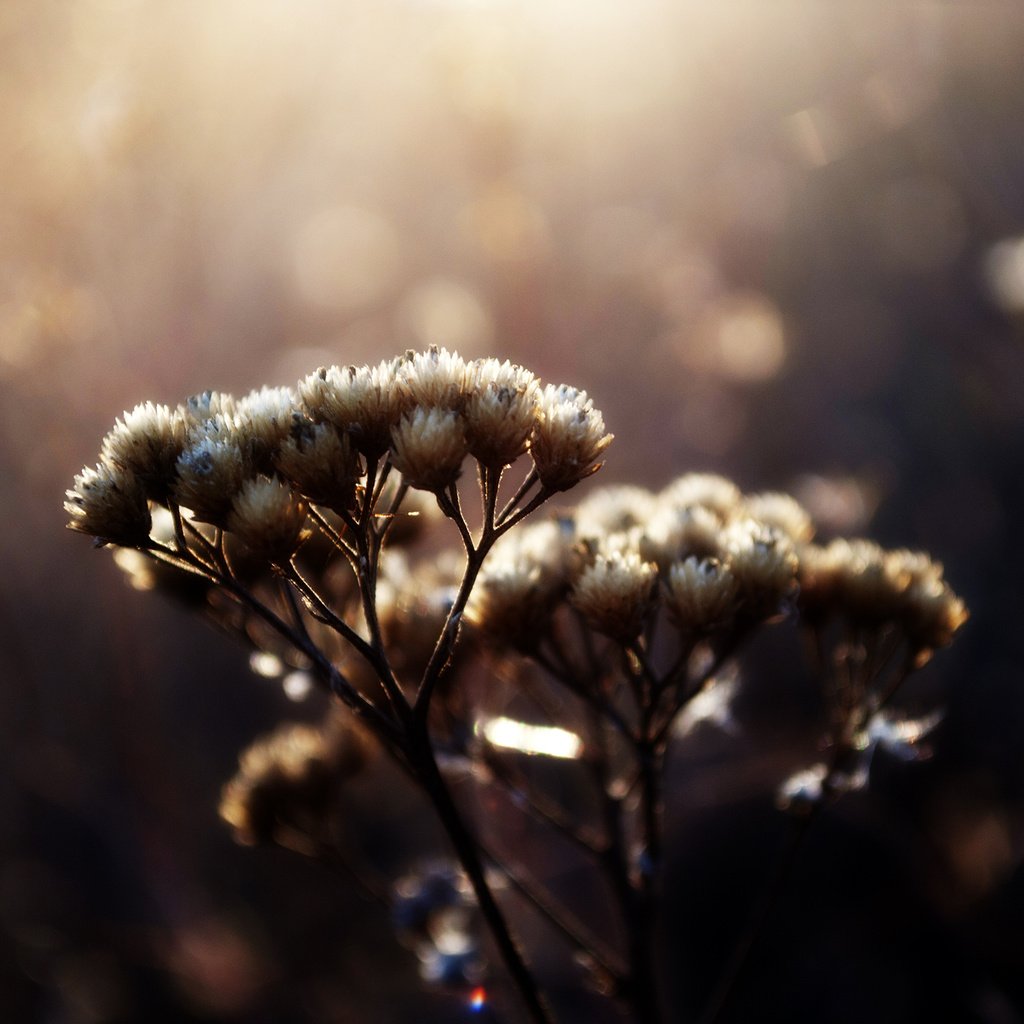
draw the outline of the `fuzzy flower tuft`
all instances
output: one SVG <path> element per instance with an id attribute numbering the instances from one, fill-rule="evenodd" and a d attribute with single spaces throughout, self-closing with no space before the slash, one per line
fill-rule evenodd
<path id="1" fill-rule="evenodd" d="M 322 839 L 336 811 L 335 804 L 340 785 L 363 767 L 370 755 L 366 740 L 361 732 L 334 719 L 324 730 L 303 724 L 286 724 L 254 743 L 239 757 L 239 771 L 223 789 L 219 815 L 232 827 L 237 842 L 247 845 L 275 842 L 285 845 L 294 845 L 304 839 Z"/>
<path id="2" fill-rule="evenodd" d="M 145 545 L 151 529 L 151 515 L 143 486 L 134 474 L 102 460 L 95 468 L 86 467 L 75 477 L 74 488 L 67 491 L 64 507 L 71 517 L 67 525 L 70 529 L 93 536 L 100 545 L 108 543 L 132 547 Z"/>
<path id="3" fill-rule="evenodd" d="M 357 449 L 371 460 L 379 459 L 391 444 L 391 430 L 399 421 L 408 404 L 398 386 L 397 361 L 385 361 L 374 367 L 323 367 L 299 382 L 298 391 L 302 406 L 314 422 L 325 422 L 350 435 Z"/>
<path id="4" fill-rule="evenodd" d="M 264 387 L 251 392 L 236 403 L 234 411 L 227 419 L 230 424 L 233 437 L 242 449 L 254 472 L 268 473 L 272 471 L 275 456 L 280 447 L 289 436 L 296 407 L 296 397 L 291 389 L 283 387 Z"/>
<path id="5" fill-rule="evenodd" d="M 360 476 L 359 458 L 348 436 L 339 433 L 330 423 L 314 423 L 295 412 L 290 435 L 281 447 L 276 458 L 276 468 L 294 484 L 297 490 L 313 502 L 338 512 L 343 512 L 352 508 L 356 498 L 356 485 Z"/>
<path id="6" fill-rule="evenodd" d="M 651 606 L 657 579 L 657 567 L 652 563 L 644 562 L 637 552 L 618 550 L 597 554 L 593 563 L 585 568 L 575 583 L 570 594 L 570 600 L 594 629 L 622 642 L 632 641 L 639 635 Z"/>
<path id="7" fill-rule="evenodd" d="M 134 475 L 150 499 L 162 503 L 166 503 L 174 483 L 176 462 L 186 443 L 187 418 L 181 409 L 173 411 L 166 406 L 149 402 L 139 405 L 116 421 L 114 428 L 104 438 L 101 450 L 101 459 Z"/>
<path id="8" fill-rule="evenodd" d="M 563 521 L 542 521 L 508 534 L 497 543 L 483 568 L 467 605 L 466 617 L 495 647 L 509 646 L 522 650 L 531 650 L 542 639 L 552 614 L 567 589 L 572 538 L 572 529 Z"/>
<path id="9" fill-rule="evenodd" d="M 426 352 L 408 352 L 404 360 L 399 364 L 396 375 L 399 389 L 403 393 L 408 407 L 420 406 L 450 410 L 461 409 L 467 394 L 467 367 L 464 361 L 458 354 L 432 345 Z"/>
<path id="10" fill-rule="evenodd" d="M 233 502 L 227 522 L 228 529 L 253 551 L 266 556 L 273 562 L 282 563 L 287 562 L 303 541 L 306 518 L 306 507 L 287 484 L 275 478 L 259 477 L 245 482 Z"/>
<path id="11" fill-rule="evenodd" d="M 247 469 L 241 449 L 234 443 L 213 434 L 201 437 L 181 454 L 177 461 L 178 479 L 174 495 L 177 502 L 192 511 L 198 521 L 224 527 L 233 500 L 247 475 Z"/>
<path id="12" fill-rule="evenodd" d="M 730 621 L 738 608 L 739 583 L 727 566 L 715 558 L 699 559 L 692 556 L 671 567 L 666 581 L 668 610 L 681 630 L 699 634 L 708 633 Z"/>
<path id="13" fill-rule="evenodd" d="M 807 543 L 813 538 L 815 530 L 810 514 L 790 495 L 778 492 L 764 492 L 758 494 L 748 495 L 745 500 L 745 513 L 754 519 L 780 531 L 796 543 Z"/>
<path id="14" fill-rule="evenodd" d="M 746 610 L 757 617 L 771 617 L 785 610 L 787 603 L 797 594 L 797 578 L 798 560 L 792 541 L 781 531 L 752 519 L 737 519 L 722 532 L 721 547 L 728 560 L 729 567 L 738 582 Z"/>
<path id="15" fill-rule="evenodd" d="M 667 486 L 659 496 L 661 504 L 682 509 L 699 506 L 714 512 L 722 521 L 734 515 L 742 504 L 743 496 L 737 485 L 727 478 L 711 473 L 688 473 L 679 477 Z"/>
<path id="16" fill-rule="evenodd" d="M 418 407 L 402 418 L 393 431 L 392 462 L 411 486 L 437 493 L 456 481 L 467 452 L 464 426 L 456 412 L 439 408 Z"/>
<path id="17" fill-rule="evenodd" d="M 484 465 L 501 467 L 511 464 L 526 451 L 536 418 L 539 384 L 531 372 L 508 362 L 500 362 L 496 359 L 483 359 L 469 365 L 469 392 L 464 411 L 468 447 L 471 455 Z"/>
<path id="18" fill-rule="evenodd" d="M 531 442 L 531 450 L 539 478 L 547 490 L 560 491 L 569 489 L 601 468 L 600 458 L 614 437 L 606 433 L 603 418 L 585 392 L 565 385 L 548 385 L 539 396 L 538 415 Z"/>

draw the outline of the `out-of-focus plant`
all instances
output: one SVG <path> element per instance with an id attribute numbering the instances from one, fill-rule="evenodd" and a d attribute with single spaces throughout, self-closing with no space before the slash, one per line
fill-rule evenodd
<path id="1" fill-rule="evenodd" d="M 655 946 L 663 878 L 666 757 L 700 715 L 721 715 L 731 693 L 730 668 L 754 634 L 776 622 L 799 623 L 830 713 L 823 759 L 780 784 L 779 801 L 805 825 L 829 802 L 866 783 L 871 755 L 880 744 L 908 751 L 930 725 L 893 716 L 889 701 L 907 677 L 950 641 L 967 614 L 936 563 L 921 553 L 883 550 L 865 539 L 815 545 L 811 518 L 785 494 L 745 495 L 725 478 L 690 473 L 658 493 L 622 486 L 593 492 L 575 508 L 526 525 L 527 516 L 598 470 L 612 437 L 586 392 L 542 383 L 528 370 L 492 358 L 468 362 L 434 347 L 370 367 L 321 368 L 290 388 L 266 388 L 239 399 L 211 391 L 173 408 L 146 403 L 125 414 L 102 442 L 99 463 L 78 475 L 66 501 L 71 527 L 117 549 L 117 560 L 138 587 L 174 593 L 265 657 L 292 669 L 293 686 L 314 679 L 334 696 L 323 725 L 287 726 L 248 749 L 223 795 L 222 814 L 243 843 L 273 842 L 331 862 L 347 862 L 357 838 L 348 835 L 340 808 L 345 784 L 379 752 L 391 758 L 430 802 L 456 857 L 395 881 L 388 896 L 398 934 L 419 955 L 425 979 L 464 988 L 477 1009 L 487 1000 L 484 929 L 533 1022 L 556 1020 L 530 957 L 508 924 L 508 901 L 521 898 L 569 944 L 588 982 L 641 1024 L 675 1018 L 664 1004 Z M 532 877 L 498 835 L 453 796 L 451 779 L 468 775 L 507 792 L 519 812 L 573 846 L 591 867 L 594 899 L 611 899 L 615 932 L 596 936 L 570 899 Z M 458 533 L 461 550 L 441 551 L 424 543 L 446 519 Z M 717 1015 L 742 960 L 743 943 L 705 1017 Z M 466 512 L 471 488 L 478 492 L 479 511 Z M 475 489 L 462 469 L 475 462 Z"/>

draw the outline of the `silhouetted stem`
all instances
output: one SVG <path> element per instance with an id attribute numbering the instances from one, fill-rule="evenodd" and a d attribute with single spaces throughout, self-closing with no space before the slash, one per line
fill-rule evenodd
<path id="1" fill-rule="evenodd" d="M 537 1024 L 554 1024 L 554 1019 L 544 1002 L 534 978 L 511 934 L 503 913 L 487 881 L 478 841 L 469 831 L 438 767 L 424 723 L 408 736 L 410 762 L 420 784 L 430 799 L 441 823 L 473 888 L 481 914 L 486 923 L 505 966 L 532 1020 Z"/>

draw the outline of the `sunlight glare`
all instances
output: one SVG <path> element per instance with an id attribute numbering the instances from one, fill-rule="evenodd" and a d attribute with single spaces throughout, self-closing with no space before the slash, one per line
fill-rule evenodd
<path id="1" fill-rule="evenodd" d="M 574 759 L 581 757 L 583 746 L 580 737 L 570 731 L 555 727 L 533 725 L 505 717 L 498 717 L 477 724 L 476 730 L 493 746 L 516 750 L 530 755 L 538 754 L 555 758 Z"/>

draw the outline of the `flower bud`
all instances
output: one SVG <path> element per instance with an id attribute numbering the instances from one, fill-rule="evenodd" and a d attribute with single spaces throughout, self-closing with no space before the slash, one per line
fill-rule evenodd
<path id="1" fill-rule="evenodd" d="M 469 393 L 464 410 L 467 440 L 470 454 L 485 466 L 507 466 L 526 451 L 535 422 L 539 385 L 532 373 L 508 362 L 500 363 L 495 359 L 485 359 L 469 365 Z"/>
<path id="2" fill-rule="evenodd" d="M 241 449 L 232 442 L 210 435 L 200 438 L 182 453 L 176 464 L 178 479 L 173 495 L 179 504 L 192 510 L 196 520 L 223 527 L 233 501 L 246 476 L 246 468 Z"/>
<path id="3" fill-rule="evenodd" d="M 143 486 L 134 474 L 102 460 L 94 469 L 86 467 L 75 477 L 74 488 L 66 492 L 65 510 L 72 516 L 67 526 L 73 530 L 91 535 L 101 544 L 110 543 L 131 547 L 143 545 L 149 536 L 151 525 L 151 515 Z"/>
<path id="4" fill-rule="evenodd" d="M 290 559 L 304 539 L 303 530 L 306 520 L 306 509 L 304 503 L 296 497 L 289 486 L 276 478 L 259 477 L 245 482 L 233 502 L 227 522 L 228 529 L 253 551 L 269 558 L 272 562 L 283 564 Z"/>
<path id="5" fill-rule="evenodd" d="M 738 608 L 739 582 L 727 566 L 715 558 L 698 559 L 692 556 L 670 567 L 667 579 L 667 608 L 681 630 L 699 633 L 706 633 L 729 622 Z"/>
<path id="6" fill-rule="evenodd" d="M 531 450 L 538 475 L 543 485 L 551 491 L 567 490 L 599 469 L 603 463 L 597 461 L 613 439 L 613 435 L 606 433 L 603 418 L 585 392 L 565 385 L 556 386 L 548 385 L 539 396 L 537 419 L 531 441 Z"/>
<path id="7" fill-rule="evenodd" d="M 467 365 L 458 354 L 432 345 L 427 352 L 409 352 L 397 367 L 396 376 L 398 387 L 404 396 L 406 408 L 418 406 L 451 410 L 461 409 L 467 395 Z"/>
<path id="8" fill-rule="evenodd" d="M 639 635 L 650 607 L 657 578 L 657 569 L 654 564 L 642 561 L 638 553 L 617 550 L 597 555 L 593 563 L 584 569 L 570 593 L 570 601 L 581 613 L 592 628 L 621 642 L 631 641 Z"/>
<path id="9" fill-rule="evenodd" d="M 356 485 L 360 475 L 359 458 L 348 436 L 340 434 L 333 425 L 326 423 L 316 424 L 294 413 L 291 434 L 281 447 L 276 459 L 277 469 L 294 484 L 297 490 L 313 502 L 340 513 L 353 508 L 356 497 Z"/>
<path id="10" fill-rule="evenodd" d="M 392 462 L 410 486 L 434 492 L 442 490 L 455 482 L 467 452 L 464 427 L 456 412 L 439 408 L 418 407 L 404 417 L 393 431 Z"/>
<path id="11" fill-rule="evenodd" d="M 134 475 L 150 499 L 165 504 L 174 483 L 176 461 L 186 443 L 187 419 L 181 410 L 172 411 L 166 406 L 148 402 L 137 406 L 130 412 L 126 412 L 104 439 L 101 450 L 103 460 Z"/>
<path id="12" fill-rule="evenodd" d="M 321 368 L 299 383 L 298 389 L 303 408 L 315 422 L 325 422 L 350 435 L 357 449 L 370 459 L 377 459 L 387 450 L 391 442 L 391 430 L 399 422 L 402 412 L 409 406 L 397 383 L 396 362 L 388 361 L 373 367 L 337 367 Z"/>

